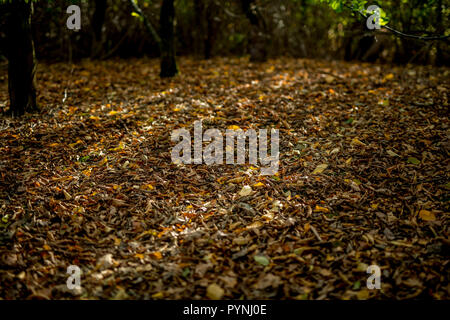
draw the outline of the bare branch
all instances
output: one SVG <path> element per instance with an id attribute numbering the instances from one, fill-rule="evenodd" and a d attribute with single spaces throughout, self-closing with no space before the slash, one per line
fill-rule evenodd
<path id="1" fill-rule="evenodd" d="M 427 41 L 438 40 L 444 40 L 449 39 L 450 35 L 434 36 L 418 36 L 404 33 L 388 26 L 386 25 L 381 25 L 381 27 L 386 29 L 394 34 L 399 36 L 401 37 L 414 39 Z M 362 12 L 347 4 L 344 4 L 344 6 L 350 9 L 354 12 L 358 12 L 360 15 L 366 19 L 369 17 L 363 13 Z"/>
<path id="2" fill-rule="evenodd" d="M 162 42 L 161 39 L 156 30 L 146 16 L 142 11 L 135 0 L 129 0 L 129 1 L 133 8 L 136 13 L 143 18 L 144 23 L 147 29 L 157 43 L 160 50 L 161 51 Z"/>

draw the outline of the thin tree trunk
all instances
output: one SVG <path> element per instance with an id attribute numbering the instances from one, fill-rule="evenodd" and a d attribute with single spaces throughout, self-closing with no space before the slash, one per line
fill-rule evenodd
<path id="1" fill-rule="evenodd" d="M 93 40 L 92 45 L 92 50 L 91 55 L 94 57 L 98 55 L 102 50 L 103 39 L 102 38 L 102 31 L 105 19 L 107 6 L 107 0 L 95 0 L 95 10 L 92 17 Z"/>
<path id="2" fill-rule="evenodd" d="M 205 40 L 205 8 L 204 0 L 194 0 L 194 5 L 195 17 L 194 15 L 195 23 L 194 33 L 195 51 L 196 55 L 199 56 L 204 55 L 205 49 L 204 50 Z"/>
<path id="3" fill-rule="evenodd" d="M 209 15 L 207 17 L 207 30 L 204 48 L 204 59 L 209 60 L 212 56 L 213 45 L 215 36 L 214 28 L 213 23 L 214 25 L 214 17 Z M 208 12 L 209 14 L 209 9 Z"/>
<path id="4" fill-rule="evenodd" d="M 216 34 L 216 23 L 214 20 L 217 14 L 217 6 L 214 1 L 204 0 L 195 0 L 194 4 L 195 8 L 195 21 L 196 25 L 195 38 L 195 48 L 197 55 L 203 54 L 203 58 L 207 60 L 211 58 Z"/>
<path id="5" fill-rule="evenodd" d="M 444 34 L 445 29 L 443 24 L 442 13 L 442 0 L 438 0 L 437 3 L 437 34 Z M 441 41 L 437 41 L 436 48 L 436 65 L 443 65 L 444 63 L 444 58 Z"/>
<path id="6" fill-rule="evenodd" d="M 31 30 L 32 2 L 27 3 L 23 0 L 16 0 L 11 3 L 5 4 L 6 14 L 6 31 L 7 57 L 9 62 L 8 71 L 8 78 L 10 102 L 10 108 L 9 113 L 14 116 L 22 115 L 26 112 L 32 112 L 38 110 L 36 102 L 36 91 L 35 82 L 36 62 L 35 53 Z"/>
<path id="7" fill-rule="evenodd" d="M 263 62 L 267 60 L 267 38 L 265 33 L 267 32 L 267 27 L 265 22 L 263 18 L 254 6 L 254 0 L 241 0 L 242 8 L 251 25 L 250 36 L 250 61 L 255 62 Z"/>
<path id="8" fill-rule="evenodd" d="M 161 66 L 160 77 L 172 77 L 176 75 L 178 71 L 175 54 L 174 22 L 175 16 L 174 0 L 163 0 L 160 15 L 160 32 L 162 48 L 161 53 Z"/>
<path id="9" fill-rule="evenodd" d="M 218 14 L 218 7 L 214 1 L 210 1 L 206 7 L 206 14 L 205 21 L 207 25 L 206 28 L 206 35 L 204 49 L 204 55 L 205 59 L 209 60 L 212 56 L 215 40 L 216 39 L 217 23 L 215 20 Z"/>

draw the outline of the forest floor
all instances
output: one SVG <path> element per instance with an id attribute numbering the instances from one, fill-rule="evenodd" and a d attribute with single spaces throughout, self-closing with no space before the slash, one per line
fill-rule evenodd
<path id="1" fill-rule="evenodd" d="M 158 60 L 141 59 L 80 62 L 73 66 L 66 64 L 40 64 L 38 71 L 39 102 L 43 112 L 16 119 L 0 116 L 0 297 L 6 299 L 22 298 L 119 299 L 281 299 L 367 299 L 450 298 L 449 235 L 449 69 L 414 66 L 407 67 L 288 59 L 272 60 L 263 64 L 250 64 L 244 59 L 224 58 L 204 61 L 182 58 L 179 62 L 181 74 L 174 79 L 160 80 Z M 203 119 L 203 129 L 276 128 L 280 130 L 280 166 L 277 175 L 262 176 L 258 165 L 178 165 L 171 162 L 171 132 L 183 126 L 192 132 L 194 120 Z M 81 267 L 81 290 L 69 290 L 66 285 L 68 265 Z M 381 267 L 381 290 L 369 290 L 366 286 L 370 264 Z M 7 75 L 4 67 L 0 72 L 0 108 L 6 108 L 7 99 Z"/>

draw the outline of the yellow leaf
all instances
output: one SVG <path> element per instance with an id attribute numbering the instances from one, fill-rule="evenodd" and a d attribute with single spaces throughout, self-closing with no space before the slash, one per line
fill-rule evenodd
<path id="1" fill-rule="evenodd" d="M 71 200 L 72 198 L 72 196 L 65 190 L 63 190 L 63 194 L 64 194 L 66 200 Z"/>
<path id="2" fill-rule="evenodd" d="M 92 120 L 98 121 L 101 119 L 97 116 L 90 116 L 91 121 Z"/>
<path id="3" fill-rule="evenodd" d="M 207 297 L 210 299 L 214 300 L 218 300 L 222 298 L 224 294 L 224 290 L 219 286 L 216 284 L 212 284 L 208 286 L 207 291 Z"/>
<path id="4" fill-rule="evenodd" d="M 79 144 L 80 144 L 83 142 L 80 140 L 79 140 L 74 143 L 68 145 L 72 148 Z"/>
<path id="5" fill-rule="evenodd" d="M 140 259 L 144 259 L 144 255 L 142 254 L 137 253 L 136 255 L 135 253 L 135 257 Z"/>
<path id="6" fill-rule="evenodd" d="M 327 164 L 321 164 L 319 165 L 318 165 L 314 171 L 311 173 L 314 174 L 322 173 L 328 166 Z"/>
<path id="7" fill-rule="evenodd" d="M 335 78 L 333 76 L 329 75 L 325 77 L 325 81 L 329 84 L 333 83 L 335 80 Z"/>
<path id="8" fill-rule="evenodd" d="M 377 102 L 379 103 L 377 104 L 385 106 L 389 106 L 389 100 L 381 100 Z"/>
<path id="9" fill-rule="evenodd" d="M 147 184 L 141 187 L 143 188 L 141 189 L 152 190 L 154 189 L 153 185 L 149 184 Z"/>
<path id="10" fill-rule="evenodd" d="M 233 239 L 233 243 L 237 244 L 238 245 L 244 245 L 248 243 L 249 242 L 248 238 L 240 237 Z"/>
<path id="11" fill-rule="evenodd" d="M 156 299 L 160 299 L 164 297 L 164 294 L 161 292 L 159 292 L 154 294 L 153 293 L 152 298 Z"/>
<path id="12" fill-rule="evenodd" d="M 153 252 L 152 255 L 157 259 L 162 259 L 162 255 L 161 252 Z"/>
<path id="13" fill-rule="evenodd" d="M 261 182 L 259 182 L 255 184 L 254 183 L 253 187 L 259 187 L 266 186 Z"/>
<path id="14" fill-rule="evenodd" d="M 230 183 L 239 183 L 243 181 L 245 177 L 238 177 L 236 178 L 231 179 L 227 182 Z"/>
<path id="15" fill-rule="evenodd" d="M 328 213 L 329 211 L 329 209 L 327 208 L 316 205 L 315 209 L 313 210 L 316 212 L 321 212 Z"/>
<path id="16" fill-rule="evenodd" d="M 107 163 L 108 161 L 107 157 L 105 157 L 105 159 L 104 157 L 100 163 L 100 165 L 103 165 Z"/>
<path id="17" fill-rule="evenodd" d="M 420 218 L 425 221 L 435 221 L 436 219 L 436 218 L 433 212 L 426 210 L 420 210 L 419 215 Z"/>
<path id="18" fill-rule="evenodd" d="M 307 222 L 304 226 L 304 231 L 307 233 L 310 229 L 310 224 L 308 223 Z"/>
<path id="19" fill-rule="evenodd" d="M 115 110 L 111 111 L 107 114 L 111 116 L 112 116 L 118 113 L 118 111 L 113 111 Z"/>
<path id="20" fill-rule="evenodd" d="M 52 249 L 51 248 L 49 245 L 45 244 L 43 245 L 43 249 L 48 251 Z"/>
<path id="21" fill-rule="evenodd" d="M 358 300 L 367 300 L 369 297 L 369 291 L 367 289 L 363 289 L 359 291 L 358 290 L 357 296 Z"/>
<path id="22" fill-rule="evenodd" d="M 122 142 L 120 142 L 118 147 L 109 149 L 111 151 L 119 151 L 124 149 L 124 143 Z"/>
<path id="23" fill-rule="evenodd" d="M 352 145 L 354 144 L 364 146 L 366 145 L 358 139 L 356 138 L 354 138 L 351 143 Z"/>
<path id="24" fill-rule="evenodd" d="M 228 127 L 228 129 L 233 130 L 240 130 L 240 127 L 236 125 L 232 125 Z"/>
<path id="25" fill-rule="evenodd" d="M 384 77 L 384 80 L 390 80 L 394 78 L 394 75 L 391 73 L 387 75 Z"/>
<path id="26" fill-rule="evenodd" d="M 263 223 L 259 221 L 257 221 L 247 226 L 246 229 L 255 229 L 260 227 L 263 226 Z"/>
<path id="27" fill-rule="evenodd" d="M 82 207 L 78 206 L 73 209 L 73 213 L 83 214 L 85 213 L 85 209 Z"/>

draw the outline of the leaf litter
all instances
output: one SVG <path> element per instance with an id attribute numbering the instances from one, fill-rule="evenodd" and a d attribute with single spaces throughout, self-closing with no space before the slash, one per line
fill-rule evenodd
<path id="1" fill-rule="evenodd" d="M 287 59 L 272 60 L 263 64 L 250 64 L 245 59 L 229 58 L 200 61 L 184 58 L 180 62 L 181 75 L 171 80 L 158 79 L 158 61 L 146 59 L 116 60 L 97 62 L 84 61 L 71 67 L 64 64 L 41 65 L 38 74 L 39 102 L 44 108 L 43 113 L 18 119 L 0 118 L 0 297 L 7 299 L 187 299 L 374 299 L 449 298 L 449 254 L 448 108 L 449 70 L 415 66 L 389 68 L 389 75 L 384 75 L 385 66 Z M 251 165 L 181 165 L 172 163 L 170 133 L 181 126 L 192 130 L 193 122 L 202 119 L 204 127 L 222 129 L 276 128 L 280 130 L 280 170 L 275 176 L 259 176 L 259 167 Z M 381 290 L 366 289 L 367 267 L 374 264 L 382 268 Z M 81 290 L 67 290 L 68 265 L 77 265 L 82 269 Z M 0 82 L 0 101 L 7 101 L 7 82 Z M 331 69 L 341 77 L 324 77 L 323 72 Z M 408 69 L 415 69 L 414 78 L 407 74 Z M 66 88 L 67 100 L 61 101 Z"/>

